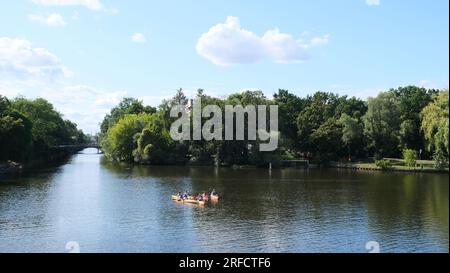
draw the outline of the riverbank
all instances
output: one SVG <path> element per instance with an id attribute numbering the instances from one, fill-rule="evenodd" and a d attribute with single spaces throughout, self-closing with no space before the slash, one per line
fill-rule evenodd
<path id="1" fill-rule="evenodd" d="M 67 159 L 71 156 L 79 152 L 81 149 L 67 149 L 63 150 L 54 150 L 50 151 L 47 155 L 32 159 L 24 163 L 20 163 L 11 161 L 4 162 L 0 162 L 0 175 L 13 175 L 21 173 L 25 171 L 30 170 L 51 164 L 54 164 L 63 161 Z"/>
<path id="2" fill-rule="evenodd" d="M 422 173 L 449 173 L 449 169 L 447 168 L 441 170 L 434 168 L 434 161 L 425 160 L 421 160 L 417 161 L 416 167 L 411 167 L 405 166 L 403 160 L 399 159 L 387 158 L 387 159 L 392 165 L 384 169 L 376 165 L 375 162 L 365 161 L 347 163 L 349 162 L 334 162 L 330 163 L 329 167 L 333 168 L 342 169 L 348 169 L 366 171 L 372 171 L 395 172 L 399 172 Z"/>
<path id="3" fill-rule="evenodd" d="M 161 166 L 184 167 L 182 166 L 191 167 L 217 167 L 235 169 L 246 169 L 250 170 L 257 169 L 329 169 L 344 169 L 373 172 L 398 172 L 421 173 L 449 174 L 449 170 L 448 168 L 440 170 L 434 167 L 434 161 L 428 160 L 419 160 L 416 167 L 407 167 L 402 159 L 386 158 L 385 160 L 390 161 L 390 167 L 383 169 L 377 166 L 373 159 L 369 159 L 353 162 L 331 162 L 325 165 L 315 164 L 307 160 L 282 160 L 281 163 L 277 164 L 262 166 L 250 165 L 246 164 L 240 165 L 235 164 L 233 165 L 208 165 L 196 164 L 174 165 L 153 165 L 129 162 L 121 162 L 123 163 L 138 166 Z M 118 162 L 107 158 L 105 160 L 112 162 Z"/>
<path id="4" fill-rule="evenodd" d="M 23 169 L 23 165 L 19 163 L 10 161 L 7 161 L 9 162 L 0 163 L 0 174 L 12 174 L 21 172 Z"/>

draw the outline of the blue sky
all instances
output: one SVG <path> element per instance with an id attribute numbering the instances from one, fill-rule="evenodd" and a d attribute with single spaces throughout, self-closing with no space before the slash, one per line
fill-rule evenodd
<path id="1" fill-rule="evenodd" d="M 437 88 L 449 87 L 449 0 L 311 0 L 305 1 L 207 0 L 129 1 L 107 0 L 23 0 L 19 1 L 2 1 L 0 11 L 0 94 L 11 96 L 22 95 L 29 97 L 45 96 L 68 118 L 72 119 L 88 132 L 96 132 L 98 123 L 106 112 L 124 96 L 137 97 L 152 105 L 158 105 L 162 99 L 172 95 L 177 88 L 183 87 L 190 95 L 200 86 L 210 94 L 220 96 L 246 89 L 261 89 L 269 96 L 281 87 L 302 96 L 321 90 L 366 98 L 388 88 L 411 84 Z"/>

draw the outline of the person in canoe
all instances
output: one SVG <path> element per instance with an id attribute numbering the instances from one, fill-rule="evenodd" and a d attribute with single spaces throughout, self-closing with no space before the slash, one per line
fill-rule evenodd
<path id="1" fill-rule="evenodd" d="M 205 191 L 202 195 L 203 200 L 207 201 L 209 198 L 208 194 L 207 194 Z"/>
<path id="2" fill-rule="evenodd" d="M 201 201 L 203 201 L 204 200 L 203 195 L 204 194 L 199 194 L 196 196 L 196 200 Z"/>
<path id="3" fill-rule="evenodd" d="M 187 192 L 188 191 L 185 191 L 182 196 L 182 200 L 184 200 L 188 199 L 188 195 L 189 196 Z"/>
<path id="4" fill-rule="evenodd" d="M 212 201 L 217 201 L 219 197 L 219 195 L 215 190 L 214 188 L 211 192 L 210 197 Z"/>

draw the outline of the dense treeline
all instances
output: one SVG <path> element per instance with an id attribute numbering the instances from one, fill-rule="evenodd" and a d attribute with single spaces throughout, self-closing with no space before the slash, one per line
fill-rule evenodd
<path id="1" fill-rule="evenodd" d="M 77 125 L 70 121 L 63 119 L 62 115 L 55 110 L 52 104 L 45 100 L 40 98 L 33 100 L 26 99 L 21 97 L 11 100 L 0 95 L 0 162 L 9 160 L 17 162 L 26 162 L 33 159 L 40 158 L 46 158 L 49 154 L 52 147 L 63 145 L 72 145 L 86 142 L 87 138 L 81 130 L 77 129 Z"/>
<path id="2" fill-rule="evenodd" d="M 250 165 L 265 166 L 270 162 L 275 165 L 279 164 L 281 159 L 308 158 L 319 164 L 337 160 L 351 160 L 373 157 L 377 159 L 388 157 L 402 158 L 406 153 L 410 156 L 417 155 L 425 159 L 434 158 L 440 167 L 448 166 L 449 147 L 448 142 L 448 91 L 430 90 L 413 86 L 389 90 L 365 101 L 356 98 L 323 92 L 318 92 L 305 98 L 299 97 L 285 90 L 279 90 L 270 101 L 261 91 L 249 91 L 233 94 L 224 99 L 208 96 L 200 89 L 196 95 L 202 99 L 202 106 L 217 105 L 223 110 L 226 105 L 279 105 L 279 121 L 280 149 L 274 152 L 259 152 L 257 141 L 173 141 L 169 133 L 171 124 L 176 120 L 170 117 L 170 110 L 173 105 L 189 103 L 181 88 L 172 99 L 164 101 L 157 109 L 144 106 L 142 102 L 129 97 L 112 110 L 102 123 L 100 137 L 103 150 L 110 158 L 120 161 L 132 161 L 144 164 L 193 164 Z"/>

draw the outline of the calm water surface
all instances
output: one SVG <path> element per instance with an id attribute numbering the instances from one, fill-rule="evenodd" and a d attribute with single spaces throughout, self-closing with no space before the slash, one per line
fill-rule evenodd
<path id="1" fill-rule="evenodd" d="M 270 170 L 256 169 L 236 170 L 224 168 L 154 167 L 132 166 L 106 162 L 91 149 L 74 156 L 64 165 L 32 172 L 15 178 L 0 178 L 0 252 L 65 252 L 66 242 L 77 241 L 82 252 L 366 252 L 366 241 L 378 241 L 382 252 L 449 252 L 449 176 L 445 174 L 372 173 L 336 170 Z M 204 208 L 174 203 L 169 199 L 172 193 L 186 189 L 197 191 L 215 188 L 224 196 L 218 204 L 208 204 Z"/>

